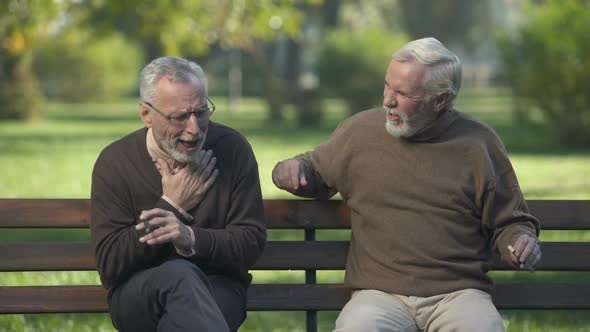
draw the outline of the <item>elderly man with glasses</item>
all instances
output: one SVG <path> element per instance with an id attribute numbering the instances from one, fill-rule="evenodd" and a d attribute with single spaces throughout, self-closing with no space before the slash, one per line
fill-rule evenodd
<path id="1" fill-rule="evenodd" d="M 257 163 L 251 148 L 245 138 L 233 129 L 209 120 L 216 107 L 207 95 L 207 83 L 203 70 L 195 63 L 179 57 L 162 57 L 151 62 L 141 71 L 139 112 L 144 127 L 112 143 L 102 151 L 95 164 L 92 176 L 91 209 L 91 234 L 95 249 L 97 268 L 103 285 L 109 289 L 109 305 L 113 325 L 121 331 L 236 331 L 245 318 L 246 290 L 252 280 L 248 270 L 261 254 L 266 240 L 266 232 L 263 220 L 263 208 Z"/>

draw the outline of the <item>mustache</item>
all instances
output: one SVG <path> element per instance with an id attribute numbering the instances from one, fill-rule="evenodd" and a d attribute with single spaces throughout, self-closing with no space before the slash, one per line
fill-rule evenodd
<path id="1" fill-rule="evenodd" d="M 192 142 L 201 141 L 205 138 L 205 135 L 203 134 L 198 134 L 197 136 L 193 137 L 179 137 L 175 138 L 175 140 L 176 142 L 180 140 L 188 142 Z"/>
<path id="2" fill-rule="evenodd" d="M 384 110 L 388 113 L 392 113 L 400 117 L 402 120 L 407 121 L 409 118 L 406 114 L 399 111 L 394 106 L 394 108 L 383 106 Z"/>

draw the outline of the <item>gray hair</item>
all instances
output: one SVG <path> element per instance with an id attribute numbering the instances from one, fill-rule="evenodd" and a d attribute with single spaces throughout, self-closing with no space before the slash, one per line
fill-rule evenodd
<path id="1" fill-rule="evenodd" d="M 425 75 L 423 84 L 429 99 L 445 93 L 449 94 L 448 106 L 452 107 L 455 99 L 461 87 L 462 71 L 461 63 L 458 57 L 435 38 L 430 37 L 411 41 L 398 50 L 393 56 L 394 60 L 401 62 L 417 61 L 422 64 L 428 65 L 430 68 Z"/>
<path id="2" fill-rule="evenodd" d="M 140 73 L 139 82 L 139 91 L 141 99 L 147 101 L 153 101 L 155 96 L 155 84 L 164 76 L 170 76 L 173 82 L 189 82 L 192 78 L 197 78 L 201 83 L 206 96 L 207 94 L 207 83 L 204 71 L 198 64 L 183 58 L 171 56 L 166 56 L 155 59 L 144 67 Z"/>

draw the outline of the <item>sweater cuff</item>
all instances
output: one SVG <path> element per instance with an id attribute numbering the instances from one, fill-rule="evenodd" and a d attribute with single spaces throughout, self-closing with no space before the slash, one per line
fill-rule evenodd
<path id="1" fill-rule="evenodd" d="M 182 250 L 179 248 L 175 246 L 176 252 L 180 255 L 186 257 L 190 257 L 196 254 L 195 249 L 195 242 L 196 244 L 195 236 L 194 232 L 191 227 L 187 226 L 184 227 L 187 227 L 190 233 L 191 240 L 190 243 L 190 250 Z"/>
<path id="2" fill-rule="evenodd" d="M 210 229 L 199 228 L 195 228 L 195 238 L 200 239 L 196 242 L 194 247 L 196 251 L 196 255 L 199 257 L 210 257 L 211 247 L 213 240 L 213 234 L 210 234 L 214 231 Z"/>

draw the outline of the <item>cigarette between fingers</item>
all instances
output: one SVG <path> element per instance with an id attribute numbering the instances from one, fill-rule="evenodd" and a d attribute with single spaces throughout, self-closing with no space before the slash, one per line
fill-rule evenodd
<path id="1" fill-rule="evenodd" d="M 507 246 L 507 247 L 510 252 L 517 257 L 518 260 L 523 264 L 524 264 L 525 268 L 530 272 L 535 272 L 534 268 L 532 266 L 528 261 L 522 262 L 520 261 L 520 257 L 515 254 L 515 249 L 510 245 Z"/>

